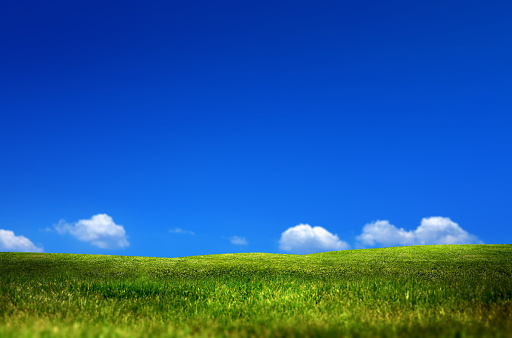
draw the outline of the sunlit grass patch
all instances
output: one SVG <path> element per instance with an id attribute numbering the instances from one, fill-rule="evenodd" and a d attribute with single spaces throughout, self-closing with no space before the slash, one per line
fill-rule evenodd
<path id="1" fill-rule="evenodd" d="M 186 257 L 175 259 L 88 255 L 0 253 L 0 336 L 121 336 L 341 336 L 409 336 L 413 335 L 434 336 L 511 336 L 512 329 L 512 245 L 455 245 L 451 246 L 423 246 L 331 252 L 311 255 L 239 254 Z"/>

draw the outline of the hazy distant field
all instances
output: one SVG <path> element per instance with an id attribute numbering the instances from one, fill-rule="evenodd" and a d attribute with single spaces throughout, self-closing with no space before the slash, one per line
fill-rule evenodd
<path id="1" fill-rule="evenodd" d="M 0 253 L 0 337 L 59 336 L 210 336 L 419 336 L 512 336 L 512 245 L 451 245 L 447 246 L 424 246 L 343 251 L 309 255 L 239 254 L 201 256 L 172 259 L 89 255 L 13 253 Z"/>

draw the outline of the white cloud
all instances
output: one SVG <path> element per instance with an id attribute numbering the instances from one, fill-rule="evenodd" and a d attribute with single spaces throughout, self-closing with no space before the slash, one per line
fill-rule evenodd
<path id="1" fill-rule="evenodd" d="M 69 224 L 61 220 L 58 224 L 53 227 L 61 234 L 65 234 L 68 233 L 82 241 L 89 242 L 93 245 L 103 249 L 114 249 L 128 247 L 129 245 L 124 227 L 121 225 L 114 224 L 113 218 L 106 214 L 96 214 L 90 219 L 80 220 L 73 224 Z"/>
<path id="2" fill-rule="evenodd" d="M 195 233 L 191 231 L 182 229 L 182 228 L 177 227 L 173 229 L 168 230 L 170 231 L 168 232 L 179 234 L 184 234 L 195 235 Z"/>
<path id="3" fill-rule="evenodd" d="M 231 244 L 236 245 L 248 245 L 248 243 L 245 237 L 240 237 L 235 235 L 235 236 L 230 237 L 229 239 L 231 243 Z"/>
<path id="4" fill-rule="evenodd" d="M 348 249 L 349 245 L 345 242 L 340 240 L 338 236 L 334 234 L 334 235 L 322 227 L 318 226 L 312 227 L 307 224 L 301 224 L 291 227 L 281 234 L 279 242 L 280 249 L 284 251 L 303 254 L 327 251 L 340 250 Z"/>
<path id="5" fill-rule="evenodd" d="M 456 223 L 450 220 L 450 218 L 440 217 L 432 217 L 428 218 L 423 218 L 419 227 L 415 231 L 416 240 L 420 244 L 461 244 L 482 243 L 477 237 L 465 231 Z"/>
<path id="6" fill-rule="evenodd" d="M 43 247 L 38 247 L 32 243 L 29 239 L 23 236 L 16 236 L 13 231 L 9 230 L 0 229 L 0 251 L 21 252 L 43 252 Z"/>
<path id="7" fill-rule="evenodd" d="M 432 217 L 428 218 L 423 218 L 420 225 L 414 230 L 406 231 L 402 228 L 398 228 L 391 224 L 386 220 L 373 222 L 365 225 L 361 234 L 356 238 L 359 243 L 365 246 L 370 246 L 379 245 L 383 246 L 406 245 L 448 244 L 461 244 L 482 243 L 477 237 L 467 232 L 449 218 L 445 217 Z"/>
<path id="8" fill-rule="evenodd" d="M 374 246 L 376 243 L 387 246 L 394 245 L 412 245 L 415 241 L 415 237 L 413 231 L 406 231 L 402 228 L 399 229 L 392 225 L 386 220 L 366 224 L 363 228 L 363 233 L 356 238 L 361 244 L 368 246 Z"/>

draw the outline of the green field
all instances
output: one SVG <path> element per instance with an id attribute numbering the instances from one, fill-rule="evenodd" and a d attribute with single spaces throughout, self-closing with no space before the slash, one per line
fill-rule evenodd
<path id="1" fill-rule="evenodd" d="M 342 251 L 308 255 L 287 255 L 254 253 L 199 256 L 180 258 L 155 258 L 93 255 L 14 253 L 0 253 L 0 337 L 57 336 L 61 337 L 110 336 L 334 336 L 497 336 L 512 337 L 512 245 L 448 245 L 444 246 L 422 246 Z"/>

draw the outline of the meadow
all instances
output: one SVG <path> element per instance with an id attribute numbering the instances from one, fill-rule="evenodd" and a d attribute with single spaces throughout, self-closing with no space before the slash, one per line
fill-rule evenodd
<path id="1" fill-rule="evenodd" d="M 181 337 L 185 336 L 324 337 L 422 336 L 471 337 L 512 337 L 512 245 L 440 245 L 340 251 L 306 255 L 289 255 L 256 253 L 197 256 L 180 258 L 166 258 L 36 253 L 0 253 L 0 337 L 149 337 L 158 336 Z"/>

